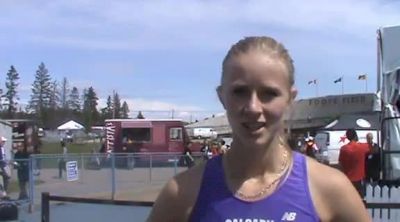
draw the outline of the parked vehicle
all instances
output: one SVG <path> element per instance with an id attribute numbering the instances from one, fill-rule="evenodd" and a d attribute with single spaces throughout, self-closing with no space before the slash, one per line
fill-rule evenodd
<path id="1" fill-rule="evenodd" d="M 338 160 L 341 147 L 349 142 L 345 135 L 346 131 L 344 130 L 323 130 L 317 132 L 314 139 L 317 146 L 319 150 L 319 154 L 317 155 L 317 159 L 321 162 L 326 163 L 330 165 L 334 165 L 338 164 Z M 356 130 L 357 134 L 359 138 L 359 142 L 366 143 L 366 136 L 368 133 L 372 133 L 374 138 L 374 142 L 377 143 L 378 141 L 378 137 L 379 131 L 375 130 Z"/>
<path id="2" fill-rule="evenodd" d="M 192 128 L 194 129 L 190 129 L 193 131 L 192 136 L 194 138 L 201 139 L 208 138 L 215 139 L 217 136 L 217 132 L 212 128 Z"/>
<path id="3" fill-rule="evenodd" d="M 174 119 L 109 119 L 105 121 L 106 133 L 106 147 L 107 151 L 122 155 L 135 154 L 133 159 L 122 165 L 128 166 L 131 168 L 135 165 L 137 161 L 148 161 L 149 155 L 141 155 L 139 154 L 154 153 L 172 154 L 169 156 L 153 156 L 153 161 L 176 161 L 173 155 L 179 155 L 183 153 L 185 145 L 190 141 L 185 129 L 182 121 Z M 191 148 L 193 152 L 198 152 L 200 149 L 200 145 L 192 144 Z M 128 158 L 120 158 L 124 160 Z"/>

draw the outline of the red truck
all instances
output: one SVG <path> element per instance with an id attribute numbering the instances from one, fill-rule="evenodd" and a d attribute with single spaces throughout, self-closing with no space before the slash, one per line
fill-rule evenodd
<path id="1" fill-rule="evenodd" d="M 105 138 L 106 148 L 108 152 L 129 154 L 133 153 L 137 154 L 152 153 L 181 154 L 183 153 L 185 147 L 190 141 L 185 129 L 184 124 L 181 120 L 171 119 L 109 119 L 105 121 L 105 129 L 106 127 Z M 200 144 L 192 145 L 191 150 L 197 153 L 200 149 Z M 140 155 L 135 155 L 135 161 L 140 157 L 141 160 L 148 159 L 150 156 Z M 156 160 L 156 156 L 154 155 L 152 160 Z M 158 156 L 158 160 L 162 159 L 162 157 Z M 172 155 L 168 157 L 171 158 Z"/>

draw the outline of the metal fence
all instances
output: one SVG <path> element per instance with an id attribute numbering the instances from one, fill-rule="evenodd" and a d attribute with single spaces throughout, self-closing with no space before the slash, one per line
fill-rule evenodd
<path id="1" fill-rule="evenodd" d="M 95 198 L 115 200 L 153 200 L 161 187 L 171 178 L 178 173 L 187 169 L 190 162 L 187 156 L 181 154 L 161 153 L 130 154 L 126 153 L 106 154 L 93 153 L 91 154 L 45 155 L 31 155 L 29 160 L 25 160 L 29 165 L 28 202 L 30 211 L 39 206 L 41 201 L 40 193 L 48 192 L 54 195 L 74 197 L 80 197 Z M 196 153 L 192 155 L 195 164 L 203 160 L 200 153 Z M 18 177 L 17 168 L 12 171 L 12 180 L 17 184 Z M 14 192 L 10 195 L 17 199 L 19 193 L 15 185 Z"/>
<path id="2" fill-rule="evenodd" d="M 55 196 L 65 196 L 73 198 L 91 198 L 111 200 L 132 201 L 153 201 L 161 187 L 172 177 L 188 168 L 186 156 L 180 154 L 160 153 L 134 154 L 102 154 L 95 153 L 89 154 L 47 155 L 31 155 L 30 160 L 21 160 L 18 162 L 25 161 L 29 164 L 29 185 L 28 189 L 29 197 L 27 201 L 31 209 L 40 209 L 41 201 L 41 193 L 47 192 Z M 375 221 L 396 221 L 400 220 L 399 212 L 400 194 L 400 189 L 396 187 L 382 187 L 367 185 L 366 205 Z M 203 156 L 199 153 L 193 154 L 195 164 L 203 161 Z M 15 182 L 17 178 L 17 167 L 12 172 L 12 178 Z M 71 165 L 76 167 L 77 171 L 68 169 Z M 13 194 L 16 196 L 18 191 Z"/>

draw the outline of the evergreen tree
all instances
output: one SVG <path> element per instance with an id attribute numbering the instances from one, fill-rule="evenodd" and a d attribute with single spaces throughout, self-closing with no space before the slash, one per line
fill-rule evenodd
<path id="1" fill-rule="evenodd" d="M 81 111 L 81 105 L 79 92 L 77 87 L 73 87 L 70 94 L 69 93 L 68 107 L 72 110 L 77 113 Z"/>
<path id="2" fill-rule="evenodd" d="M 107 98 L 106 107 L 102 108 L 101 111 L 101 118 L 103 121 L 107 119 L 111 119 L 112 117 L 113 106 L 111 96 L 108 96 Z"/>
<path id="3" fill-rule="evenodd" d="M 113 118 L 121 118 L 121 114 L 122 114 L 120 97 L 119 97 L 118 93 L 114 93 L 113 100 Z"/>
<path id="4" fill-rule="evenodd" d="M 142 113 L 143 112 L 139 111 L 137 116 L 136 119 L 145 119 L 145 118 Z"/>
<path id="5" fill-rule="evenodd" d="M 122 111 L 121 117 L 125 119 L 129 118 L 129 113 L 130 111 L 127 103 L 125 102 L 127 101 L 124 101 L 122 106 L 121 113 Z"/>
<path id="6" fill-rule="evenodd" d="M 51 81 L 51 89 L 49 101 L 49 106 L 48 108 L 54 111 L 55 110 L 58 108 L 58 104 L 60 104 L 60 92 L 58 90 L 58 86 L 57 81 L 53 81 L 52 83 Z"/>
<path id="7" fill-rule="evenodd" d="M 31 99 L 28 106 L 29 110 L 33 112 L 38 118 L 40 120 L 43 122 L 44 118 L 44 113 L 46 107 L 47 109 L 50 105 L 51 89 L 51 79 L 47 69 L 44 63 L 42 62 L 39 66 L 37 71 L 36 72 L 35 79 L 32 85 L 32 90 Z"/>
<path id="8" fill-rule="evenodd" d="M 113 118 L 112 117 L 113 107 L 113 103 L 111 97 L 112 96 L 108 96 L 106 105 L 105 110 L 105 119 Z"/>
<path id="9" fill-rule="evenodd" d="M 19 100 L 19 98 L 17 95 L 17 88 L 19 84 L 17 81 L 19 80 L 19 75 L 17 71 L 14 67 L 15 66 L 11 66 L 10 69 L 7 74 L 5 85 L 7 90 L 5 94 L 5 98 L 6 98 L 8 102 L 7 115 L 8 118 L 13 118 L 17 110 L 17 104 L 18 106 L 17 100 Z"/>
<path id="10" fill-rule="evenodd" d="M 89 130 L 93 125 L 98 123 L 99 119 L 99 114 L 97 110 L 98 100 L 98 98 L 92 86 L 88 88 L 90 89 L 84 90 L 84 104 L 83 111 L 84 123 L 87 130 Z"/>
<path id="11" fill-rule="evenodd" d="M 68 81 L 66 77 L 64 77 L 61 83 L 60 100 L 60 104 L 61 108 L 65 109 L 65 110 L 69 108 L 68 97 L 69 93 L 70 93 Z"/>

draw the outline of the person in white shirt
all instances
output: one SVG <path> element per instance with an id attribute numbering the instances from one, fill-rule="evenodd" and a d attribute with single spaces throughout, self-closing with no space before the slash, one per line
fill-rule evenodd
<path id="1" fill-rule="evenodd" d="M 10 178 L 7 168 L 6 151 L 4 145 L 7 140 L 5 137 L 1 136 L 0 139 L 0 176 L 2 177 L 0 180 L 0 185 L 1 195 L 2 197 L 7 196 L 7 195 L 8 182 Z"/>

